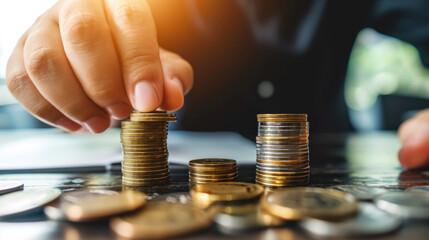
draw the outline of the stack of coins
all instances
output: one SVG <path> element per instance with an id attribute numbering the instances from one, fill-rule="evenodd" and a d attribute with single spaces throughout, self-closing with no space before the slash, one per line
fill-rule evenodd
<path id="1" fill-rule="evenodd" d="M 309 129 L 309 125 L 306 114 L 257 114 L 258 124 L 258 134 L 256 138 L 257 155 L 256 172 L 256 183 L 260 184 L 267 187 L 282 187 L 307 185 L 309 180 L 309 149 L 308 145 Z"/>
<path id="2" fill-rule="evenodd" d="M 131 115 L 129 121 L 122 121 L 121 140 L 123 153 L 122 172 L 122 184 L 129 186 L 141 186 L 168 183 L 169 179 L 168 154 L 167 143 L 168 121 L 176 121 L 175 114 L 171 114 L 159 111 L 149 113 L 145 113 L 134 111 Z"/>
<path id="3" fill-rule="evenodd" d="M 197 159 L 189 161 L 189 180 L 191 185 L 208 183 L 213 182 L 228 182 L 236 180 L 238 176 L 238 172 L 236 162 L 235 160 L 229 159 L 210 158 L 206 159 Z"/>

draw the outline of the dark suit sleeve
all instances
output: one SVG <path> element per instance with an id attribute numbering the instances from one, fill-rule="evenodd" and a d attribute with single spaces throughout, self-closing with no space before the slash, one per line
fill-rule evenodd
<path id="1" fill-rule="evenodd" d="M 407 42 L 415 46 L 418 50 L 422 61 L 425 66 L 429 68 L 429 0 L 380 0 L 375 3 L 372 14 L 371 26 L 380 33 L 392 36 Z"/>

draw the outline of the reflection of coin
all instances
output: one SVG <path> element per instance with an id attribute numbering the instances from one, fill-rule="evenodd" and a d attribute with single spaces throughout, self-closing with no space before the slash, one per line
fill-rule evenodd
<path id="1" fill-rule="evenodd" d="M 82 199 L 87 198 L 91 198 L 96 196 L 105 195 L 115 195 L 119 194 L 118 192 L 109 190 L 101 189 L 88 189 L 86 190 L 72 191 L 63 193 L 60 198 L 53 202 L 47 205 L 44 209 L 45 214 L 47 215 L 49 219 L 54 220 L 62 220 L 66 219 L 64 212 L 66 205 L 69 204 L 74 203 Z"/>
<path id="2" fill-rule="evenodd" d="M 256 184 L 240 182 L 224 182 L 220 183 L 210 183 L 198 185 L 195 186 L 191 189 L 190 194 L 193 200 L 205 205 L 209 205 L 213 202 L 220 201 L 231 201 L 251 199 L 255 198 L 259 196 L 263 193 L 264 189 L 260 186 Z"/>
<path id="3" fill-rule="evenodd" d="M 3 194 L 15 191 L 22 190 L 24 184 L 22 182 L 12 181 L 0 181 L 0 194 Z"/>
<path id="4" fill-rule="evenodd" d="M 0 218 L 3 217 L 16 215 L 40 209 L 42 207 L 58 198 L 61 194 L 61 190 L 56 188 L 32 188 L 34 189 L 23 190 L 25 191 L 14 192 L 3 195 L 0 196 Z"/>
<path id="5" fill-rule="evenodd" d="M 130 215 L 113 218 L 110 223 L 111 228 L 119 235 L 126 238 L 139 239 L 156 239 L 173 238 L 200 230 L 210 226 L 211 224 L 211 220 L 209 215 L 201 209 L 188 205 L 154 201 L 147 204 L 146 207 Z"/>
<path id="6" fill-rule="evenodd" d="M 353 185 L 335 185 L 337 186 L 332 186 L 327 189 L 333 189 L 349 193 L 356 197 L 357 199 L 362 200 L 372 200 L 377 196 L 381 194 L 389 192 L 387 189 L 374 187 L 365 186 Z"/>
<path id="7" fill-rule="evenodd" d="M 357 216 L 339 221 L 327 221 L 309 218 L 305 219 L 300 222 L 300 226 L 312 234 L 327 237 L 342 237 L 365 236 L 370 236 L 384 234 L 395 230 L 401 226 L 402 219 L 394 216 L 378 209 L 372 204 L 364 202 L 359 204 L 359 210 Z"/>
<path id="8" fill-rule="evenodd" d="M 429 193 L 429 186 L 416 186 L 418 187 L 412 187 L 405 190 L 408 192 L 418 192 Z"/>
<path id="9" fill-rule="evenodd" d="M 353 195 L 339 191 L 330 189 L 301 187 L 303 188 L 294 188 L 278 190 L 267 193 L 262 199 L 261 202 L 262 206 L 269 212 L 274 215 L 286 219 L 290 219 L 294 220 L 306 217 L 311 217 L 323 219 L 335 219 L 344 217 L 355 213 L 357 209 L 357 203 Z"/>
<path id="10" fill-rule="evenodd" d="M 128 191 L 124 191 L 119 194 L 115 195 L 101 195 L 79 199 L 72 203 L 66 206 L 65 210 L 65 214 L 67 218 L 71 221 L 79 222 L 82 221 L 87 221 L 101 218 L 128 212 L 135 210 L 143 206 L 146 202 L 146 195 L 140 192 Z"/>
<path id="11" fill-rule="evenodd" d="M 426 193 L 414 192 L 391 192 L 379 196 L 374 200 L 377 207 L 390 213 L 393 214 L 411 218 L 429 219 L 429 198 Z"/>

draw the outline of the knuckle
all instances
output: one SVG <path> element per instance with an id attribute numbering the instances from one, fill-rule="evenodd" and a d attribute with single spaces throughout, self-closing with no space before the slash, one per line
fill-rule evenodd
<path id="1" fill-rule="evenodd" d="M 49 70 L 51 63 L 53 63 L 56 56 L 55 50 L 49 48 L 43 47 L 39 47 L 41 48 L 36 49 L 30 53 L 25 62 L 25 66 L 28 72 L 34 74 L 36 74 L 40 72 L 44 72 Z"/>
<path id="2" fill-rule="evenodd" d="M 160 69 L 158 67 L 157 61 L 158 61 L 155 56 L 151 55 L 139 55 L 141 56 L 136 56 L 132 58 L 130 58 L 128 62 L 130 67 L 127 75 L 126 78 L 129 82 L 137 82 L 141 80 L 155 80 L 159 78 L 161 73 Z"/>
<path id="3" fill-rule="evenodd" d="M 84 10 L 82 11 L 73 11 L 73 13 L 68 13 L 62 18 L 65 20 L 60 21 L 61 35 L 66 39 L 68 43 L 73 44 L 78 44 L 76 45 L 82 44 L 82 40 L 89 39 L 93 39 L 101 30 L 99 26 L 102 26 L 99 19 L 92 13 Z"/>
<path id="4" fill-rule="evenodd" d="M 144 21 L 149 20 L 148 18 L 149 14 L 145 8 L 136 4 L 129 4 L 125 2 L 124 2 L 117 7 L 114 12 L 114 18 L 118 25 L 126 24 L 127 25 L 134 22 L 138 19 L 138 20 L 142 20 Z"/>
<path id="5" fill-rule="evenodd" d="M 28 84 L 29 79 L 27 73 L 25 72 L 17 72 L 15 73 L 7 74 L 6 79 L 6 83 L 9 90 L 13 95 L 19 95 L 25 85 Z"/>

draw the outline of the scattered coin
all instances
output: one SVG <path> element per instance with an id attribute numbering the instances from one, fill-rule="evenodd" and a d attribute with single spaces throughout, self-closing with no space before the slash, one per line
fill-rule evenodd
<path id="1" fill-rule="evenodd" d="M 329 187 L 327 188 L 341 191 L 346 192 L 351 194 L 355 197 L 360 200 L 372 200 L 379 195 L 382 194 L 389 192 L 389 190 L 382 188 L 365 186 L 355 185 L 338 185 Z"/>
<path id="2" fill-rule="evenodd" d="M 306 114 L 257 114 L 258 124 L 258 134 L 256 138 L 257 163 L 256 166 L 256 183 L 266 187 L 277 187 L 298 186 L 307 185 L 309 180 L 309 149 L 308 145 L 309 127 Z M 292 177 L 296 174 L 296 178 Z"/>
<path id="3" fill-rule="evenodd" d="M 140 192 L 132 191 L 125 191 L 115 195 L 106 195 L 102 194 L 93 196 L 94 197 L 88 197 L 76 199 L 70 204 L 67 204 L 64 211 L 67 219 L 74 222 L 89 221 L 133 211 L 145 205 L 147 200 L 146 199 L 146 195 Z"/>
<path id="4" fill-rule="evenodd" d="M 219 230 L 224 233 L 229 234 L 236 234 L 245 232 L 250 230 L 254 230 L 267 227 L 275 227 L 280 226 L 285 224 L 284 220 L 267 213 L 264 209 L 261 208 L 259 202 L 252 202 L 250 203 L 224 204 L 211 206 L 208 211 L 214 216 L 213 218 L 217 225 Z"/>
<path id="5" fill-rule="evenodd" d="M 153 201 L 155 202 L 150 202 L 142 209 L 132 214 L 113 218 L 110 223 L 110 225 L 114 232 L 120 236 L 133 239 L 160 239 L 173 238 L 184 235 L 204 229 L 210 226 L 212 222 L 210 216 L 202 209 L 189 205 L 177 204 L 159 201 Z"/>
<path id="6" fill-rule="evenodd" d="M 296 220 L 307 217 L 311 217 L 321 219 L 339 219 L 351 215 L 357 211 L 357 202 L 353 195 L 336 190 L 319 188 L 300 187 L 296 188 L 284 189 L 271 191 L 265 194 L 261 201 L 261 206 L 270 213 L 283 219 Z"/>
<path id="7" fill-rule="evenodd" d="M 238 182 L 223 182 L 219 183 L 213 183 L 199 184 L 191 188 L 190 194 L 193 200 L 198 203 L 204 206 L 209 206 L 212 202 L 227 201 L 231 201 L 244 200 L 256 198 L 260 196 L 264 191 L 263 187 L 259 185 L 250 183 Z"/>
<path id="8" fill-rule="evenodd" d="M 402 224 L 402 218 L 392 215 L 377 208 L 373 204 L 364 202 L 359 204 L 359 208 L 357 216 L 345 219 L 341 221 L 328 221 L 311 218 L 305 219 L 299 222 L 300 226 L 310 233 L 316 235 L 326 237 L 340 237 L 371 236 L 385 234 L 393 231 L 399 228 Z"/>
<path id="9" fill-rule="evenodd" d="M 12 216 L 27 213 L 41 209 L 42 207 L 58 198 L 61 194 L 61 190 L 56 188 L 34 188 L 32 189 L 27 189 L 23 191 L 14 192 L 3 195 L 0 196 L 0 218 Z"/>
<path id="10" fill-rule="evenodd" d="M 170 173 L 168 165 L 168 152 L 167 145 L 168 121 L 176 121 L 175 114 L 171 114 L 161 111 L 157 111 L 149 113 L 134 111 L 130 116 L 130 121 L 122 121 L 121 140 L 123 153 L 122 170 L 123 177 L 122 181 L 124 185 L 133 186 L 162 185 L 168 182 Z"/>
<path id="11" fill-rule="evenodd" d="M 238 177 L 238 173 L 236 161 L 231 159 L 211 158 L 207 158 L 205 159 L 197 159 L 189 161 L 189 180 L 191 185 L 213 182 L 227 182 L 234 181 Z"/>
<path id="12" fill-rule="evenodd" d="M 0 181 L 0 195 L 3 194 L 16 191 L 21 190 L 23 189 L 23 185 L 25 185 L 21 182 L 15 181 Z"/>
<path id="13" fill-rule="evenodd" d="M 383 210 L 392 214 L 398 215 L 409 218 L 424 219 L 429 219 L 429 198 L 426 193 L 416 192 L 391 192 L 379 196 L 374 200 L 377 207 Z"/>
<path id="14" fill-rule="evenodd" d="M 44 207 L 44 211 L 47 217 L 52 220 L 66 220 L 65 210 L 67 205 L 78 202 L 83 199 L 88 199 L 100 196 L 109 195 L 109 196 L 114 195 L 118 195 L 119 192 L 109 190 L 99 189 L 90 189 L 86 190 L 82 190 L 66 192 L 62 194 L 60 198 Z"/>
<path id="15" fill-rule="evenodd" d="M 408 192 L 418 192 L 429 193 L 429 186 L 416 186 L 418 187 L 412 187 L 405 190 Z"/>

